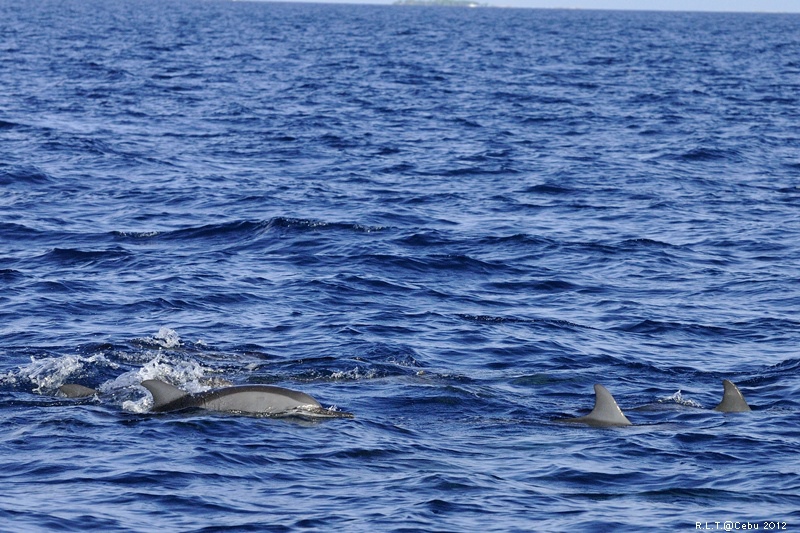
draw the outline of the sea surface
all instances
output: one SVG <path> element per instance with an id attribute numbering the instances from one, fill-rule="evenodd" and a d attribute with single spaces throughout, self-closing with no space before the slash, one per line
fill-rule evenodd
<path id="1" fill-rule="evenodd" d="M 596 531 L 800 530 L 800 15 L 578 11 L 163 0 L 0 0 L 0 531 Z M 328 407 L 354 413 L 355 418 L 314 421 L 195 411 L 155 414 L 141 381 L 155 377 L 194 393 L 221 385 L 267 383 L 304 391 Z M 595 382 L 607 386 L 634 425 L 619 429 L 558 422 L 591 410 Z M 737 383 L 753 412 L 718 413 L 723 378 Z M 101 394 L 77 401 L 57 395 L 64 382 L 97 388 Z"/>

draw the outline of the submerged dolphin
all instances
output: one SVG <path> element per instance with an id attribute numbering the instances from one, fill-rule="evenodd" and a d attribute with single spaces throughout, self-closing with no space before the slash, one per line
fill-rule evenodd
<path id="1" fill-rule="evenodd" d="M 562 422 L 582 423 L 598 427 L 627 426 L 632 425 L 624 414 L 611 394 L 605 387 L 599 384 L 594 384 L 595 396 L 595 405 L 592 411 L 587 415 L 581 417 L 558 420 Z"/>
<path id="2" fill-rule="evenodd" d="M 722 412 L 749 412 L 751 409 L 736 385 L 728 380 L 723 380 L 724 391 L 722 401 L 713 409 Z"/>
<path id="3" fill-rule="evenodd" d="M 146 380 L 141 383 L 153 396 L 152 412 L 166 412 L 192 408 L 200 408 L 209 410 L 258 415 L 287 416 L 295 416 L 307 418 L 352 418 L 353 414 L 323 408 L 319 402 L 305 393 L 270 385 L 252 385 L 232 386 L 195 394 L 191 394 L 165 382 L 158 380 Z"/>

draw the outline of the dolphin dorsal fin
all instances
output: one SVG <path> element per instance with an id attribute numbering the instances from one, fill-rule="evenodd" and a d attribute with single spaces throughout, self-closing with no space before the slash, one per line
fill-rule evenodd
<path id="1" fill-rule="evenodd" d="M 736 385 L 728 380 L 723 380 L 724 393 L 722 401 L 716 406 L 714 410 L 722 412 L 746 412 L 751 411 L 751 409 Z"/>
<path id="2" fill-rule="evenodd" d="M 600 425 L 619 425 L 624 426 L 631 425 L 631 423 L 624 414 L 611 394 L 603 385 L 594 384 L 595 396 L 595 405 L 593 410 L 583 418 L 585 422 Z"/>
<path id="3" fill-rule="evenodd" d="M 153 409 L 156 410 L 183 397 L 188 395 L 188 393 L 172 385 L 159 380 L 145 380 L 140 384 L 143 386 L 150 392 L 154 399 Z"/>

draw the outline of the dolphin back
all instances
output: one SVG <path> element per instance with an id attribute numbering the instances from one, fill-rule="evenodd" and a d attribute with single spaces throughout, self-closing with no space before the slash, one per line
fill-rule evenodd
<path id="1" fill-rule="evenodd" d="M 263 385 L 244 385 L 220 389 L 199 395 L 201 401 L 200 406 L 206 409 L 221 411 L 271 415 L 286 413 L 301 407 L 321 408 L 320 403 L 312 397 L 302 392 L 275 386 Z"/>
<path id="2" fill-rule="evenodd" d="M 60 385 L 59 390 L 62 395 L 68 398 L 83 398 L 91 396 L 98 394 L 98 391 L 94 389 L 77 384 L 65 384 L 61 386 Z"/>
<path id="3" fill-rule="evenodd" d="M 352 418 L 353 414 L 324 408 L 317 400 L 305 393 L 280 387 L 267 385 L 253 385 L 233 386 L 195 394 L 190 394 L 174 386 L 159 380 L 146 380 L 141 383 L 153 396 L 152 412 L 166 412 L 192 408 L 198 408 L 216 411 L 257 415 L 280 416 L 294 416 L 311 419 L 324 418 Z"/>

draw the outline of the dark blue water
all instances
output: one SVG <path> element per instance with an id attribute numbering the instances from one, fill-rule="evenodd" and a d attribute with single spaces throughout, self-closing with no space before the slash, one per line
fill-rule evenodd
<path id="1" fill-rule="evenodd" d="M 170 530 L 529 531 L 694 530 L 720 522 L 800 526 L 800 16 L 468 9 L 184 1 L 0 0 L 0 529 L 4 531 Z M 304 391 L 356 418 L 315 423 L 204 413 L 150 414 L 150 398 L 139 382 L 161 378 L 194 392 L 223 383 L 271 383 Z M 598 381 L 610 389 L 635 426 L 602 430 L 553 421 L 589 411 Z M 723 378 L 737 383 L 754 410 L 726 416 L 711 410 L 721 398 Z M 78 402 L 56 396 L 58 386 L 69 381 L 97 387 L 104 395 Z"/>

